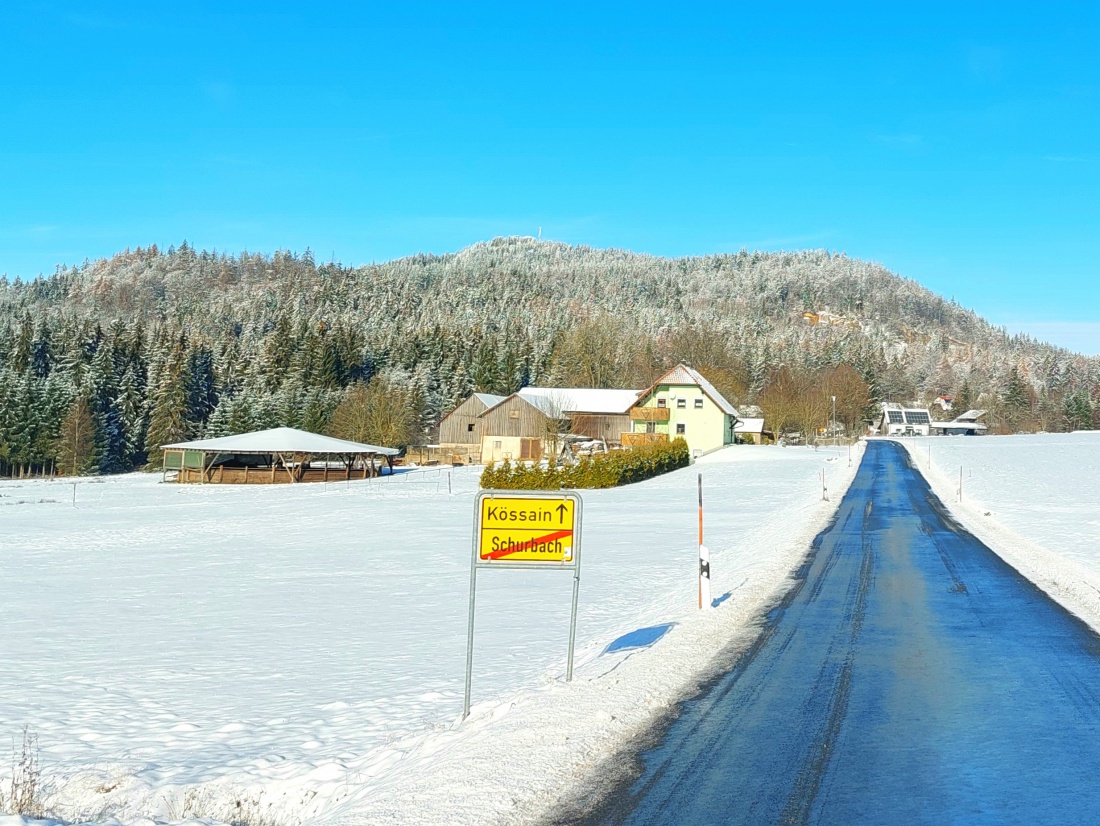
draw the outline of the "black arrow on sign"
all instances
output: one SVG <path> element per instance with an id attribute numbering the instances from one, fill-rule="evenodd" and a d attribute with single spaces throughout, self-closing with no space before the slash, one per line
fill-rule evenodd
<path id="1" fill-rule="evenodd" d="M 568 510 L 564 504 L 560 504 L 557 508 L 559 515 L 559 520 L 564 522 L 565 515 Z"/>

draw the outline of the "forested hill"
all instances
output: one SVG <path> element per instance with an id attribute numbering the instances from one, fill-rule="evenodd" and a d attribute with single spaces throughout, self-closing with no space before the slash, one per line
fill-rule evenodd
<path id="1" fill-rule="evenodd" d="M 804 371 L 847 362 L 869 382 L 874 398 L 925 399 L 949 392 L 995 409 L 1007 394 L 1018 407 L 1020 392 L 1047 430 L 1073 423 L 1100 388 L 1100 362 L 996 329 L 971 312 L 877 265 L 826 252 L 750 253 L 671 259 L 518 238 L 501 238 L 443 256 L 421 255 L 358 268 L 315 262 L 311 254 L 227 255 L 181 247 L 139 249 L 65 270 L 29 283 L 0 281 L 0 463 L 44 462 L 77 400 L 86 399 L 94 423 L 99 470 L 129 469 L 165 439 L 287 424 L 323 429 L 347 386 L 377 377 L 415 401 L 420 421 L 410 440 L 473 389 L 503 393 L 531 383 L 642 387 L 665 367 L 681 359 L 720 374 L 724 387 L 741 404 L 753 402 L 780 366 Z"/>

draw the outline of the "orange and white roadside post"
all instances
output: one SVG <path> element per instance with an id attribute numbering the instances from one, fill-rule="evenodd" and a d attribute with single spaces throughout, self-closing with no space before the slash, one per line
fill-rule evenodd
<path id="1" fill-rule="evenodd" d="M 698 473 L 698 542 L 699 564 L 699 610 L 707 610 L 711 608 L 710 564 L 709 551 L 703 541 L 703 507 L 702 476 Z"/>

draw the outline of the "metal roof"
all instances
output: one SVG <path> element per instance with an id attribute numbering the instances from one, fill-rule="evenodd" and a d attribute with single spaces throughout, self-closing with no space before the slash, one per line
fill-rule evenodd
<path id="1" fill-rule="evenodd" d="M 558 413 L 605 414 L 626 414 L 633 405 L 641 391 L 626 389 L 559 388 L 537 387 L 526 387 L 517 392 L 519 396 L 544 412 L 552 415 Z"/>
<path id="2" fill-rule="evenodd" d="M 372 454 L 386 456 L 396 456 L 400 451 L 396 449 L 338 439 L 292 428 L 282 427 L 236 435 L 164 445 L 161 449 L 174 449 L 197 450 L 209 453 L 231 453 L 244 454 L 249 453 L 272 454 L 278 453 L 293 454 L 297 453 L 328 454 Z"/>
<path id="3" fill-rule="evenodd" d="M 474 396 L 484 404 L 487 409 L 495 406 L 505 400 L 506 396 L 484 393 L 474 393 Z"/>

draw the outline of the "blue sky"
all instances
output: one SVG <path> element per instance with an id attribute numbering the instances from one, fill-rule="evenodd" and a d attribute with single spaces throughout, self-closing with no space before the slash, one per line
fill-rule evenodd
<path id="1" fill-rule="evenodd" d="M 521 234 L 668 255 L 759 249 L 827 248 L 878 261 L 1002 325 L 1091 353 L 1100 353 L 1100 10 L 1086 4 L 849 4 L 837 12 L 826 5 L 621 3 L 580 4 L 338 3 L 39 3 L 10 0 L 0 7 L 0 272 L 24 278 L 130 247 L 189 243 L 230 252 L 312 248 L 316 256 L 357 264 L 420 252 L 445 252 L 498 235 Z"/>

